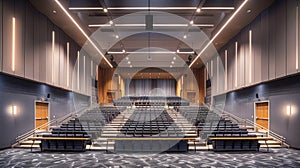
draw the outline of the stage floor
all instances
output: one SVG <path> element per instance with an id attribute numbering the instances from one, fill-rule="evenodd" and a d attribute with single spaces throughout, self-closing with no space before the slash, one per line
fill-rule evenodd
<path id="1" fill-rule="evenodd" d="M 29 149 L 8 149 L 0 151 L 0 167 L 110 167 L 114 168 L 123 167 L 300 167 L 300 150 L 287 149 L 283 148 L 272 148 L 269 153 L 262 152 L 233 152 L 217 153 L 210 151 L 203 151 L 191 152 L 182 154 L 178 153 L 164 154 L 108 154 L 102 151 L 89 151 L 82 153 L 43 152 L 35 151 L 31 153 Z"/>

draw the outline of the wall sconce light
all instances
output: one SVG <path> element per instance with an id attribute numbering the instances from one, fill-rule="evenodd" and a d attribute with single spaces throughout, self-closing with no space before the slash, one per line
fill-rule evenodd
<path id="1" fill-rule="evenodd" d="M 13 115 L 16 115 L 17 113 L 17 106 L 16 105 L 12 105 L 11 107 L 11 111 Z"/>
<path id="2" fill-rule="evenodd" d="M 292 109 L 291 105 L 287 105 L 286 107 L 286 111 L 288 116 L 291 116 L 292 111 L 290 110 Z"/>

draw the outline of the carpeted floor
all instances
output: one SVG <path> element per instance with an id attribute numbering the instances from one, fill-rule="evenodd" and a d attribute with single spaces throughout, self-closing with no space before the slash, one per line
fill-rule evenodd
<path id="1" fill-rule="evenodd" d="M 27 149 L 8 149 L 0 151 L 0 167 L 79 167 L 109 167 L 113 168 L 118 167 L 183 167 L 257 167 L 300 167 L 300 150 L 287 149 L 283 148 L 281 149 L 270 149 L 270 153 L 262 152 L 249 152 L 237 153 L 228 152 L 216 153 L 212 151 L 201 151 L 185 153 L 145 154 L 110 154 L 100 151 L 89 151 L 81 153 L 46 152 L 41 152 L 37 151 L 31 152 Z"/>

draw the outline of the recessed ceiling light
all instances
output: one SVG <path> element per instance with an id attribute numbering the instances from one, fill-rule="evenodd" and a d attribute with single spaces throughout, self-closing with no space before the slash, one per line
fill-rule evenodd
<path id="1" fill-rule="evenodd" d="M 130 65 L 130 69 L 131 68 L 134 66 Z"/>
<path id="2" fill-rule="evenodd" d="M 115 36 L 118 40 L 119 36 L 118 35 Z"/>
<path id="3" fill-rule="evenodd" d="M 188 37 L 185 35 L 182 37 L 185 39 Z"/>
<path id="4" fill-rule="evenodd" d="M 109 11 L 107 10 L 109 9 L 105 8 L 102 10 L 106 13 Z"/>
<path id="5" fill-rule="evenodd" d="M 198 7 L 196 10 L 197 13 L 200 13 L 201 11 L 200 7 L 199 9 Z"/>
<path id="6" fill-rule="evenodd" d="M 130 60 L 129 62 L 128 60 L 128 64 L 131 64 Z"/>
<path id="7" fill-rule="evenodd" d="M 247 13 L 251 13 L 252 11 L 253 10 L 249 9 L 248 8 Z"/>
<path id="8" fill-rule="evenodd" d="M 129 60 L 129 57 L 126 57 L 126 60 Z"/>
<path id="9" fill-rule="evenodd" d="M 174 61 L 170 62 L 173 64 L 174 64 Z"/>
<path id="10" fill-rule="evenodd" d="M 58 12 L 55 10 L 53 10 L 52 13 L 55 14 Z"/>
<path id="11" fill-rule="evenodd" d="M 171 68 L 174 66 L 170 65 L 170 69 Z"/>
<path id="12" fill-rule="evenodd" d="M 112 25 L 113 23 L 112 19 L 111 21 L 110 19 L 109 24 Z"/>
<path id="13" fill-rule="evenodd" d="M 173 60 L 176 60 L 176 57 L 174 55 Z"/>
<path id="14" fill-rule="evenodd" d="M 195 23 L 194 22 L 192 19 L 190 22 L 191 25 Z"/>
<path id="15" fill-rule="evenodd" d="M 122 51 L 124 54 L 126 52 L 124 48 Z"/>

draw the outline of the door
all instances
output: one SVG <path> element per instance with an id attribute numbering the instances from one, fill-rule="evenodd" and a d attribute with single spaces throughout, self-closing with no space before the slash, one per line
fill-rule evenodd
<path id="1" fill-rule="evenodd" d="M 256 124 L 257 124 L 264 127 L 264 128 L 269 129 L 269 102 L 257 102 L 255 105 L 255 112 L 256 118 L 255 120 Z M 262 129 L 260 128 L 255 128 L 258 129 Z"/>
<path id="2" fill-rule="evenodd" d="M 37 130 L 44 131 L 48 130 L 48 125 L 45 124 L 48 123 L 48 118 L 49 114 L 48 109 L 49 111 L 48 107 L 48 103 L 40 102 L 36 102 L 35 111 L 35 129 Z M 45 125 L 42 127 L 40 126 Z"/>

